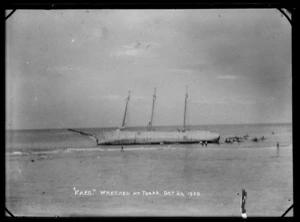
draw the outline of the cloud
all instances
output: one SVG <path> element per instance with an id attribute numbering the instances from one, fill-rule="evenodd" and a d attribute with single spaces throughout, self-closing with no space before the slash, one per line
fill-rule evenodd
<path id="1" fill-rule="evenodd" d="M 132 96 L 129 98 L 133 100 L 137 100 L 142 101 L 140 100 L 144 101 L 148 101 L 149 99 L 144 98 L 146 97 L 140 96 Z"/>
<path id="2" fill-rule="evenodd" d="M 75 65 L 66 65 L 62 66 L 53 66 L 46 68 L 46 71 L 49 72 L 62 74 L 75 73 L 84 73 L 88 72 L 88 69 L 84 67 Z"/>
<path id="3" fill-rule="evenodd" d="M 67 72 L 72 71 L 72 70 L 71 66 L 58 66 L 54 67 L 48 67 L 46 70 L 46 71 L 51 72 L 63 73 Z"/>
<path id="4" fill-rule="evenodd" d="M 206 99 L 198 100 L 197 100 L 193 102 L 199 104 L 214 105 L 231 104 L 247 105 L 251 105 L 256 103 L 258 102 L 255 98 L 236 96 L 238 97 L 227 97 L 219 98 L 215 100 L 213 99 L 209 100 L 205 98 Z"/>
<path id="5" fill-rule="evenodd" d="M 168 71 L 172 73 L 180 73 L 185 74 L 192 73 L 195 71 L 191 69 L 183 69 L 177 68 L 179 69 L 169 69 Z"/>
<path id="6" fill-rule="evenodd" d="M 111 52 L 111 56 L 117 56 L 115 57 L 126 56 L 153 56 L 153 49 L 160 45 L 158 43 L 150 42 L 146 42 L 140 43 L 142 42 L 135 42 L 137 43 L 132 43 L 127 45 L 123 45 L 122 48 L 112 53 Z"/>
<path id="7" fill-rule="evenodd" d="M 108 95 L 102 96 L 102 99 L 111 100 L 115 101 L 116 100 L 126 99 L 124 98 L 126 97 L 121 97 L 120 95 L 112 94 Z"/>
<path id="8" fill-rule="evenodd" d="M 224 80 L 235 80 L 240 78 L 240 76 L 234 75 L 218 75 L 216 78 Z"/>
<path id="9" fill-rule="evenodd" d="M 197 100 L 192 102 L 195 103 L 200 104 L 211 105 L 226 104 L 228 103 L 228 101 L 222 100 L 210 100 L 204 99 L 202 100 Z"/>
<path id="10" fill-rule="evenodd" d="M 127 96 L 122 95 L 124 96 L 114 94 L 111 94 L 107 95 L 100 97 L 105 100 L 117 101 L 118 100 L 126 100 Z M 141 96 L 131 95 L 130 96 L 130 100 L 146 100 L 146 98 Z"/>
<path id="11" fill-rule="evenodd" d="M 256 101 L 251 99 L 241 99 L 233 98 L 230 100 L 234 103 L 240 104 L 243 105 L 250 105 L 256 103 Z"/>

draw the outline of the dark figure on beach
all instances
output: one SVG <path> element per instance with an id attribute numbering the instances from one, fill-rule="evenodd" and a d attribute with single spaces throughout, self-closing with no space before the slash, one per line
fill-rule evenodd
<path id="1" fill-rule="evenodd" d="M 241 210 L 240 208 L 242 218 L 247 218 L 247 216 L 245 206 L 247 197 L 247 193 L 243 188 L 242 190 L 241 205 Z"/>
<path id="2" fill-rule="evenodd" d="M 122 145 L 121 150 L 123 153 L 123 147 Z"/>
<path id="3" fill-rule="evenodd" d="M 278 141 L 276 147 L 277 145 L 277 150 L 276 148 L 277 152 L 277 156 L 279 156 L 279 149 L 280 151 L 279 147 L 279 143 Z"/>
<path id="4" fill-rule="evenodd" d="M 207 148 L 207 141 L 205 141 L 205 145 Z"/>
<path id="5" fill-rule="evenodd" d="M 203 148 L 204 143 L 205 142 L 201 141 L 201 145 Z"/>

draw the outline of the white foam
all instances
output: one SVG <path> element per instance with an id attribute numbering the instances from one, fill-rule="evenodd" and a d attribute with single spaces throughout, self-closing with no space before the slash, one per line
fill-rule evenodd
<path id="1" fill-rule="evenodd" d="M 65 151 L 68 152 L 73 152 L 71 151 L 79 152 L 82 151 L 80 152 L 85 151 L 104 151 L 107 149 L 99 148 L 69 148 Z"/>
<path id="2" fill-rule="evenodd" d="M 31 154 L 53 154 L 61 152 L 60 150 L 53 150 L 51 151 L 41 151 L 31 152 Z"/>
<path id="3" fill-rule="evenodd" d="M 19 151 L 17 151 L 10 153 L 5 153 L 8 155 L 13 155 L 11 156 L 18 155 L 30 155 L 28 153 Z"/>
<path id="4" fill-rule="evenodd" d="M 47 154 L 67 153 L 72 152 L 83 152 L 104 151 L 115 151 L 120 152 L 121 148 L 113 147 L 115 148 L 105 148 L 95 147 L 92 147 L 88 148 L 69 148 L 62 150 L 57 150 L 37 151 L 33 152 L 29 151 L 29 152 L 16 151 L 9 153 L 5 153 L 8 155 L 13 155 L 11 156 L 18 155 L 28 155 L 32 154 L 36 155 Z M 152 150 L 172 150 L 181 149 L 181 147 L 171 146 L 163 146 L 135 147 L 129 147 L 123 146 L 123 151 L 136 151 L 141 150 L 139 151 Z M 291 143 L 289 146 L 282 146 L 282 148 L 287 148 L 292 150 L 293 146 Z M 271 147 L 261 147 L 264 149 L 273 149 L 277 147 L 275 146 Z M 216 147 L 216 149 L 231 149 L 233 148 L 223 147 Z M 253 149 L 254 151 L 254 148 L 250 147 L 248 147 L 248 149 Z M 214 147 L 209 148 L 213 150 Z M 247 149 L 247 147 L 246 147 L 242 149 Z"/>
<path id="5" fill-rule="evenodd" d="M 160 149 L 158 147 L 154 148 L 146 147 L 148 148 L 142 147 L 128 148 L 127 148 L 126 147 L 122 149 L 126 151 L 127 150 L 127 151 L 142 150 L 149 150 Z"/>

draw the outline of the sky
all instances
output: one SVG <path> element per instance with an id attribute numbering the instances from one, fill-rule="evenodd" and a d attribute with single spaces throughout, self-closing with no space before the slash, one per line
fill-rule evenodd
<path id="1" fill-rule="evenodd" d="M 131 93 L 128 110 L 127 126 L 146 126 L 150 120 L 153 92 L 156 87 L 156 100 L 153 125 L 182 125 L 183 121 L 185 90 L 188 85 L 187 125 L 218 124 L 271 123 L 292 122 L 291 31 L 291 26 L 287 19 L 277 9 L 191 9 L 187 10 L 17 10 L 6 22 L 6 129 L 36 129 L 102 127 L 120 127 L 122 120 L 129 89 Z"/>

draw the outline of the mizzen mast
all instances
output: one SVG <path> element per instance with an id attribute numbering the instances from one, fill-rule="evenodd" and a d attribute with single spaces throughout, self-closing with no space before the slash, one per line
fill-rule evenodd
<path id="1" fill-rule="evenodd" d="M 184 113 L 183 128 L 184 132 L 186 129 L 186 109 L 187 105 L 188 91 L 188 86 L 186 86 L 185 102 Z"/>
<path id="2" fill-rule="evenodd" d="M 129 90 L 128 96 L 126 100 L 126 103 L 125 110 L 123 118 L 121 129 L 122 127 L 122 129 L 125 128 L 126 118 L 128 106 L 128 103 L 130 99 L 130 92 Z"/>
<path id="3" fill-rule="evenodd" d="M 152 126 L 154 113 L 154 109 L 156 97 L 156 88 L 154 88 L 153 101 L 152 105 L 151 118 L 148 126 L 149 130 L 152 130 Z"/>

